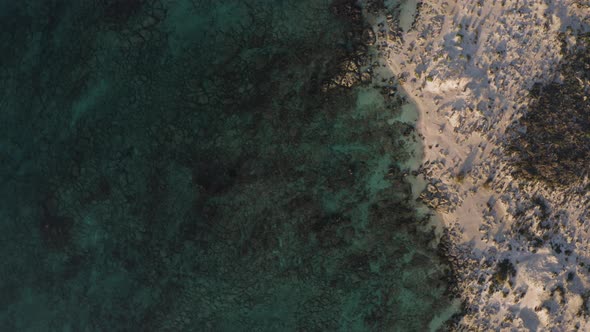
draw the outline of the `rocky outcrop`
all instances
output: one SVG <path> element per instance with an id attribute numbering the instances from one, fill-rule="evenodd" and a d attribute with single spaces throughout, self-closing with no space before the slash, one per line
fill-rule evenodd
<path id="1" fill-rule="evenodd" d="M 452 192 L 444 183 L 439 180 L 433 180 L 420 195 L 420 199 L 424 202 L 429 206 L 437 211 L 446 213 L 451 212 L 456 208 L 456 204 L 458 200 L 457 194 Z"/>

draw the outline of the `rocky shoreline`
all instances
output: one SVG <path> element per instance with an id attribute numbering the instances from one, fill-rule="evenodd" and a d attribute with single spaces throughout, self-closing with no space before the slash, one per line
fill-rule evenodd
<path id="1" fill-rule="evenodd" d="M 0 76 L 0 124 L 1 210 L 2 251 L 0 326 L 7 330 L 77 330 L 236 331 L 433 330 L 451 315 L 446 263 L 437 253 L 438 234 L 414 200 L 408 166 L 418 157 L 413 149 L 418 139 L 412 117 L 404 118 L 407 98 L 399 89 L 399 80 L 379 55 L 381 29 L 367 22 L 368 13 L 378 13 L 385 7 L 383 0 L 364 3 L 350 0 L 289 2 L 184 0 L 95 1 L 72 4 L 32 1 L 12 2 L 2 7 L 0 42 L 6 50 Z"/>
<path id="2" fill-rule="evenodd" d="M 454 321 L 456 330 L 535 330 L 588 329 L 584 314 L 587 298 L 587 226 L 588 197 L 586 171 L 580 163 L 585 153 L 586 110 L 585 54 L 574 51 L 585 47 L 583 39 L 589 28 L 589 7 L 576 1 L 565 1 L 557 4 L 532 1 L 472 2 L 450 1 L 446 2 L 422 1 L 410 30 L 402 32 L 393 15 L 386 11 L 370 18 L 379 36 L 376 43 L 382 57 L 388 59 L 390 68 L 402 79 L 401 87 L 418 106 L 420 113 L 417 130 L 425 145 L 423 163 L 418 172 L 428 182 L 421 196 L 427 205 L 436 210 L 445 227 L 441 250 L 453 265 L 454 286 L 463 303 L 464 315 Z"/>

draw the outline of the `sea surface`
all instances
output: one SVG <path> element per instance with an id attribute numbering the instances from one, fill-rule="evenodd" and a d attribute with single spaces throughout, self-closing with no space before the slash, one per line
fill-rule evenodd
<path id="1" fill-rule="evenodd" d="M 401 109 L 412 109 L 392 78 L 375 77 L 371 32 L 363 20 L 363 10 L 386 10 L 383 2 L 291 0 L 114 0 L 76 1 L 0 0 L 0 309 L 0 331 L 426 331 L 438 328 L 450 316 L 449 269 L 437 250 L 438 235 L 411 190 L 407 168 L 418 160 L 414 119 Z"/>

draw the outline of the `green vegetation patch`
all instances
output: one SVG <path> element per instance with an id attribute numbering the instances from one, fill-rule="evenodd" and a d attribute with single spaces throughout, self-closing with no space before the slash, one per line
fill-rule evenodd
<path id="1" fill-rule="evenodd" d="M 529 93 L 533 100 L 526 115 L 520 121 L 518 125 L 526 130 L 515 131 L 509 148 L 516 153 L 517 157 L 518 174 L 527 178 L 543 180 L 549 183 L 567 185 L 580 179 L 590 171 L 590 164 L 586 162 L 590 157 L 590 78 L 590 38 L 587 34 L 578 37 L 577 46 L 575 50 L 566 54 L 561 67 L 562 82 L 552 82 L 544 84 L 536 84 Z"/>

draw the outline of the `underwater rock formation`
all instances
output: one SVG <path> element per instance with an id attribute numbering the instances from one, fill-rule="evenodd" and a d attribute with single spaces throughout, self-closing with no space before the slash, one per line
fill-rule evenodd
<path id="1" fill-rule="evenodd" d="M 363 8 L 354 1 L 209 1 L 105 0 L 79 3 L 24 1 L 14 6 L 12 19 L 0 21 L 4 65 L 0 70 L 0 175 L 2 179 L 0 210 L 1 295 L 0 327 L 4 330 L 181 331 L 185 330 L 238 331 L 423 330 L 449 305 L 447 267 L 436 251 L 437 236 L 425 217 L 418 212 L 402 165 L 412 157 L 412 131 L 399 118 L 403 97 L 392 88 L 396 77 L 386 71 L 375 73 L 374 34 L 363 22 Z"/>

